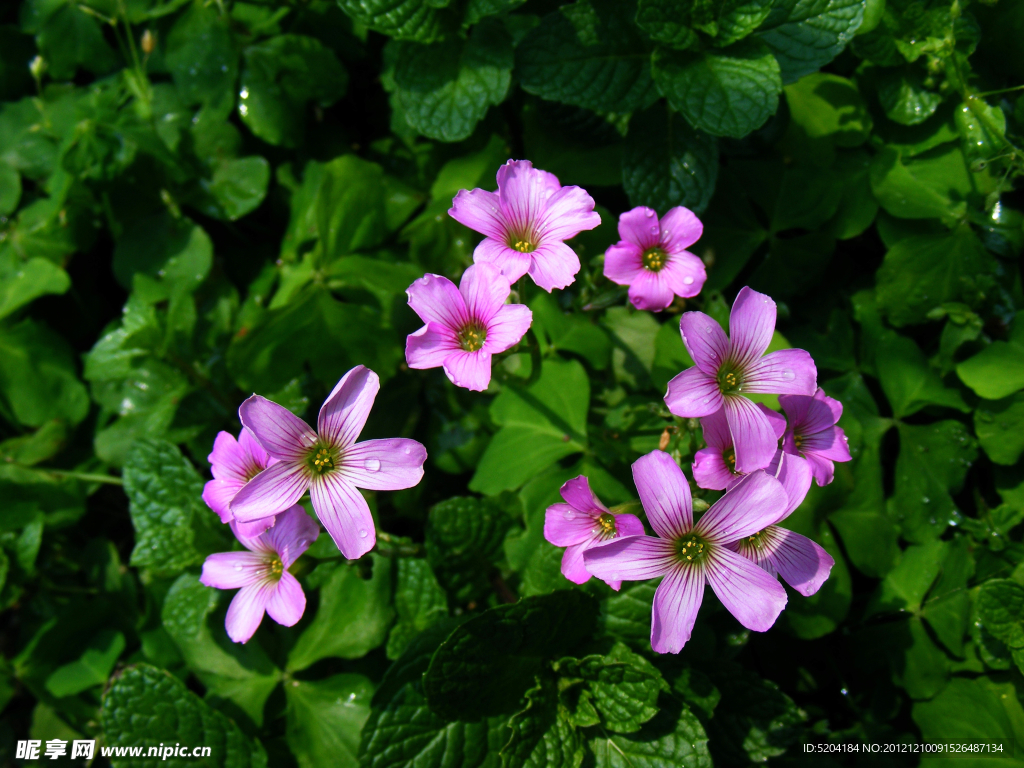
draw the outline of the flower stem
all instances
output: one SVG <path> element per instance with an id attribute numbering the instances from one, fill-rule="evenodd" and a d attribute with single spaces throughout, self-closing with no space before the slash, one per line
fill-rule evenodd
<path id="1" fill-rule="evenodd" d="M 123 479 L 118 477 L 107 475 L 91 473 L 83 473 L 74 471 L 50 469 L 39 469 L 38 471 L 58 477 L 79 480 L 85 482 L 91 482 L 121 486 L 123 485 Z"/>

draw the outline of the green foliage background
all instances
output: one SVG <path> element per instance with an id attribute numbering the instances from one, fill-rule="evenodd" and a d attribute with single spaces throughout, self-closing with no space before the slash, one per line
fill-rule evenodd
<path id="1" fill-rule="evenodd" d="M 1024 160 L 1024 3 L 928 0 L 381 0 L 21 0 L 0 8 L 0 757 L 13 765 L 16 739 L 97 738 L 104 745 L 212 745 L 211 765 L 455 768 L 561 766 L 880 765 L 865 754 L 802 757 L 803 743 L 958 741 L 1003 743 L 1000 759 L 960 758 L 958 766 L 1024 766 L 1024 544 L 1024 327 L 1020 261 L 1024 202 L 1014 188 Z M 560 552 L 542 539 L 543 512 L 565 480 L 583 472 L 607 504 L 631 501 L 630 461 L 662 444 L 685 466 L 702 443 L 696 423 L 671 417 L 661 399 L 668 378 L 690 364 L 676 328 L 681 304 L 660 315 L 634 312 L 600 269 L 619 212 L 635 205 L 692 207 L 707 225 L 695 249 L 709 267 L 704 293 L 685 304 L 725 321 L 732 296 L 746 283 L 779 301 L 780 327 L 773 344 L 810 350 L 827 393 L 841 400 L 853 457 L 789 519 L 835 557 L 833 575 L 814 598 L 796 596 L 771 632 L 751 636 L 711 599 L 679 657 L 655 657 L 648 642 L 653 584 L 570 589 L 558 570 Z M 309 418 L 339 376 L 356 363 L 375 369 L 383 383 L 366 435 L 416 437 L 430 452 L 425 480 L 412 490 L 368 495 L 382 533 L 376 552 L 350 564 L 324 534 L 296 568 L 310 600 L 303 621 L 289 630 L 267 620 L 247 646 L 232 646 L 222 628 L 229 596 L 197 583 L 202 558 L 233 543 L 199 497 L 215 432 L 238 429 L 236 406 L 254 390 Z M 476 236 L 445 215 L 458 189 L 492 185 L 496 168 L 509 157 L 524 158 L 595 195 L 604 224 L 571 242 L 585 266 L 567 291 L 521 297 L 534 309 L 534 332 L 496 367 L 493 387 L 483 396 L 453 388 L 439 371 L 407 371 L 403 338 L 418 327 L 403 290 L 425 271 L 456 277 L 471 261 Z M 950 759 L 899 753 L 885 764 L 944 766 Z"/>

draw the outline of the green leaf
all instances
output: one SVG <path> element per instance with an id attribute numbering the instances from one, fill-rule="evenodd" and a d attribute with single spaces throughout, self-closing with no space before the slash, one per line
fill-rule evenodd
<path id="1" fill-rule="evenodd" d="M 118 282 L 126 289 L 132 289 L 135 275 L 140 274 L 153 278 L 166 287 L 168 293 L 193 292 L 206 277 L 212 266 L 213 246 L 209 237 L 202 228 L 185 218 L 174 218 L 167 211 L 153 216 L 138 219 L 127 229 L 115 247 L 112 267 Z"/>
<path id="2" fill-rule="evenodd" d="M 293 147 L 301 143 L 305 128 L 306 103 L 312 101 L 322 107 L 328 107 L 344 95 L 347 85 L 347 73 L 332 50 L 313 37 L 288 34 L 274 37 L 246 48 L 244 52 L 245 66 L 242 73 L 238 110 L 240 117 L 255 135 L 271 144 Z"/>
<path id="3" fill-rule="evenodd" d="M 425 533 L 427 560 L 439 580 L 458 603 L 482 599 L 491 591 L 491 580 L 494 564 L 501 556 L 503 539 L 513 524 L 511 519 L 493 500 L 468 497 L 456 497 L 434 505 L 430 510 Z"/>
<path id="4" fill-rule="evenodd" d="M 815 594 L 789 603 L 786 610 L 780 617 L 780 624 L 801 639 L 808 640 L 819 638 L 831 633 L 841 624 L 848 614 L 852 600 L 852 582 L 847 560 L 835 536 L 828 526 L 822 526 L 821 532 L 812 537 L 832 556 L 835 562 L 827 580 Z M 894 527 L 885 519 L 883 525 L 869 531 L 868 535 L 880 540 L 882 550 L 890 543 L 881 537 Z M 898 551 L 895 541 L 896 536 L 893 530 L 890 547 Z M 786 527 L 796 528 L 792 522 L 787 522 Z"/>
<path id="5" fill-rule="evenodd" d="M 219 113 L 227 112 L 234 102 L 234 90 L 238 72 L 238 52 L 230 30 L 228 17 L 218 12 L 218 6 L 208 6 L 201 3 L 191 3 L 187 11 L 178 17 L 167 35 L 164 59 L 182 100 L 188 104 L 201 104 Z"/>
<path id="6" fill-rule="evenodd" d="M 650 384 L 650 374 L 653 368 L 656 351 L 656 341 L 661 328 L 649 312 L 636 312 L 626 307 L 612 307 L 605 314 L 602 324 L 610 334 L 613 346 L 612 357 L 612 365 L 616 380 L 635 389 L 647 388 Z"/>
<path id="7" fill-rule="evenodd" d="M 1003 153 L 1009 145 L 1005 137 L 1006 129 L 1006 116 L 999 106 L 991 106 L 979 97 L 969 97 L 966 101 L 958 107 L 954 114 L 957 129 L 961 137 L 963 149 L 969 163 L 986 162 Z"/>
<path id="8" fill-rule="evenodd" d="M 853 81 L 828 73 L 813 73 L 802 78 L 784 88 L 792 123 L 800 127 L 804 135 L 811 140 L 830 139 L 837 147 L 855 147 L 861 145 L 869 136 L 872 126 L 872 121 L 866 105 Z"/>
<path id="9" fill-rule="evenodd" d="M 268 760 L 260 744 L 249 740 L 224 714 L 211 708 L 168 672 L 142 663 L 126 668 L 116 679 L 104 695 L 100 716 L 106 746 L 147 749 L 157 743 L 199 745 L 211 748 L 210 756 L 206 758 L 206 765 L 227 768 L 265 768 Z M 193 758 L 174 758 L 161 763 L 176 768 L 197 764 Z M 111 764 L 116 768 L 128 768 L 137 764 L 138 759 L 114 759 Z"/>
<path id="10" fill-rule="evenodd" d="M 643 649 L 645 645 L 649 647 L 652 620 L 653 600 L 657 583 L 650 581 L 644 582 L 625 582 L 620 591 L 602 600 L 599 621 L 604 633 L 623 640 L 636 649 Z"/>
<path id="11" fill-rule="evenodd" d="M 338 0 L 340 8 L 355 21 L 373 30 L 399 40 L 409 40 L 421 43 L 431 43 L 443 38 L 448 28 L 454 26 L 453 19 L 446 11 L 437 9 L 436 4 L 426 0 Z"/>
<path id="12" fill-rule="evenodd" d="M 490 609 L 461 625 L 441 645 L 435 653 L 423 678 L 423 686 L 431 709 L 444 720 L 471 719 L 511 712 L 547 660 L 565 656 L 591 635 L 597 615 L 596 601 L 578 590 L 565 590 L 547 595 L 524 598 L 517 603 Z"/>
<path id="13" fill-rule="evenodd" d="M 524 90 L 545 99 L 603 112 L 627 113 L 646 107 L 657 95 L 651 77 L 649 53 L 635 33 L 627 5 L 608 0 L 580 1 L 549 15 L 516 47 L 516 73 Z M 581 16 L 592 17 L 592 27 L 578 30 L 570 19 L 578 11 Z"/>
<path id="14" fill-rule="evenodd" d="M 957 536 L 950 542 L 940 575 L 922 607 L 922 615 L 943 645 L 952 653 L 958 656 L 964 656 L 964 639 L 971 609 L 971 597 L 966 585 L 973 572 L 973 564 L 968 536 Z"/>
<path id="15" fill-rule="evenodd" d="M 1024 713 L 1013 683 L 997 683 L 986 677 L 969 678 L 955 677 L 933 700 L 914 704 L 912 715 L 925 741 L 936 743 L 989 743 L 1001 740 L 1004 746 L 1020 742 L 1024 735 Z M 992 762 L 991 758 L 986 759 L 980 757 L 974 761 L 949 760 L 948 764 L 979 766 Z M 997 762 L 1008 767 L 1018 765 L 1020 761 L 1005 759 Z M 938 758 L 927 758 L 927 764 L 936 766 L 940 765 Z"/>
<path id="16" fill-rule="evenodd" d="M 126 645 L 125 637 L 121 632 L 110 630 L 103 630 L 94 637 L 85 651 L 79 659 L 56 669 L 47 679 L 45 684 L 48 692 L 56 698 L 74 695 L 97 685 L 104 684 Z"/>
<path id="17" fill-rule="evenodd" d="M 819 69 L 834 59 L 854 36 L 863 19 L 865 0 L 781 0 L 774 3 L 771 14 L 756 34 L 767 44 L 778 61 L 784 82 L 790 83 Z"/>
<path id="18" fill-rule="evenodd" d="M 646 206 L 662 212 L 679 205 L 687 207 L 699 214 L 705 210 L 715 189 L 718 172 L 718 144 L 716 138 L 691 128 L 679 115 L 669 112 L 660 102 L 632 119 L 622 159 L 622 183 L 633 206 Z"/>
<path id="19" fill-rule="evenodd" d="M 942 101 L 942 95 L 925 89 L 920 72 L 917 68 L 906 66 L 899 68 L 883 68 L 878 75 L 877 89 L 879 100 L 888 117 L 898 123 L 905 125 L 916 125 L 925 121 L 935 113 Z"/>
<path id="20" fill-rule="evenodd" d="M 663 695 L 659 713 L 636 733 L 627 735 L 615 734 L 602 734 L 591 739 L 590 747 L 596 758 L 596 768 L 661 768 L 665 766 L 685 766 L 689 768 L 711 768 L 713 763 L 708 748 L 708 737 L 698 718 L 686 707 Z"/>
<path id="21" fill-rule="evenodd" d="M 270 174 L 269 164 L 265 158 L 256 156 L 226 160 L 217 165 L 211 179 L 200 181 L 203 191 L 209 195 L 210 203 L 205 205 L 199 204 L 204 213 L 218 219 L 236 220 L 256 209 L 262 202 L 266 195 Z"/>
<path id="22" fill-rule="evenodd" d="M 397 621 L 390 633 L 387 645 L 387 656 L 395 660 L 402 654 L 412 638 L 440 619 L 448 616 L 447 595 L 440 586 L 427 560 L 411 558 L 402 558 L 397 561 L 394 600 Z"/>
<path id="23" fill-rule="evenodd" d="M 320 603 L 312 622 L 307 626 L 289 654 L 287 669 L 291 671 L 303 670 L 320 659 L 331 657 L 354 659 L 361 657 L 384 642 L 395 613 L 391 604 L 392 566 L 388 559 L 372 555 L 373 567 L 371 579 L 363 580 L 355 566 L 339 565 L 320 589 Z M 338 632 L 338 627 L 345 627 L 345 632 Z"/>
<path id="24" fill-rule="evenodd" d="M 511 735 L 507 745 L 502 750 L 503 768 L 579 768 L 585 756 L 585 748 L 582 736 L 569 720 L 565 711 L 560 707 L 556 682 L 546 675 L 537 686 L 526 692 L 526 708 L 509 719 Z"/>
<path id="25" fill-rule="evenodd" d="M 684 9 L 677 0 L 639 0 L 635 20 L 636 24 L 654 41 L 682 50 L 695 46 L 699 39 L 696 33 L 687 25 L 689 21 Z"/>
<path id="26" fill-rule="evenodd" d="M 322 680 L 312 681 L 291 680 L 285 686 L 287 705 L 287 741 L 300 768 L 312 768 L 329 765 L 345 768 L 356 768 L 359 764 L 357 757 L 361 730 L 369 715 L 374 686 L 368 678 L 357 674 L 339 674 Z"/>
<path id="27" fill-rule="evenodd" d="M 40 296 L 50 294 L 63 294 L 70 288 L 71 282 L 67 273 L 47 258 L 32 258 L 24 262 L 17 258 L 12 249 L 0 249 L 0 319 L 6 317 Z"/>
<path id="28" fill-rule="evenodd" d="M 385 238 L 389 228 L 384 194 L 385 184 L 383 173 L 379 165 L 365 161 L 354 155 L 344 155 L 326 164 L 316 203 L 316 218 L 321 250 L 324 258 L 330 260 L 379 245 Z"/>
<path id="29" fill-rule="evenodd" d="M 0 216 L 8 217 L 16 210 L 22 191 L 21 178 L 18 170 L 8 163 L 0 160 Z"/>
<path id="30" fill-rule="evenodd" d="M 1024 322 L 1018 322 L 1014 332 L 1008 342 L 995 341 L 980 352 L 957 365 L 956 371 L 961 380 L 982 398 L 993 400 L 1003 399 L 1024 387 Z"/>
<path id="31" fill-rule="evenodd" d="M 937 372 L 931 368 L 917 344 L 907 337 L 891 334 L 881 340 L 876 348 L 875 362 L 882 387 L 889 401 L 895 418 L 904 418 L 926 407 L 939 406 L 951 408 L 966 412 L 969 408 L 958 390 L 945 387 Z"/>
<path id="32" fill-rule="evenodd" d="M 951 221 L 961 218 L 966 210 L 966 197 L 973 189 L 963 154 L 955 145 L 943 145 L 905 163 L 900 151 L 888 147 L 879 152 L 872 163 L 870 178 L 872 189 L 880 205 L 893 216 L 911 219 L 936 218 Z"/>
<path id="33" fill-rule="evenodd" d="M 429 46 L 405 42 L 392 42 L 395 50 L 388 55 L 394 57 L 393 84 L 393 102 L 406 122 L 422 135 L 442 141 L 460 141 L 470 136 L 491 105 L 500 104 L 505 98 L 510 84 L 513 61 L 513 46 L 507 32 L 497 22 L 476 25 L 465 40 L 455 38 Z"/>
<path id="34" fill-rule="evenodd" d="M 36 42 L 40 52 L 48 64 L 48 74 L 58 80 L 71 80 L 80 66 L 97 75 L 106 74 L 117 65 L 118 58 L 105 39 L 98 20 L 77 4 L 61 3 L 57 11 L 46 20 L 38 31 Z"/>
<path id="35" fill-rule="evenodd" d="M 562 311 L 554 297 L 546 293 L 540 293 L 529 303 L 533 314 L 533 322 L 531 329 L 539 341 L 543 356 L 552 351 L 572 352 L 581 355 L 596 369 L 604 369 L 608 365 L 611 345 L 607 336 L 597 325 L 588 318 L 577 313 Z"/>
<path id="36" fill-rule="evenodd" d="M 1014 465 L 1024 450 L 1024 393 L 1018 393 L 1010 397 L 999 401 L 983 401 L 974 412 L 975 432 L 983 449 L 992 461 L 998 464 Z"/>
<path id="37" fill-rule="evenodd" d="M 930 541 L 925 543 L 908 547 L 895 567 L 885 576 L 867 609 L 867 615 L 885 611 L 904 611 L 917 613 L 929 589 L 939 574 L 948 549 L 947 543 L 942 541 Z"/>

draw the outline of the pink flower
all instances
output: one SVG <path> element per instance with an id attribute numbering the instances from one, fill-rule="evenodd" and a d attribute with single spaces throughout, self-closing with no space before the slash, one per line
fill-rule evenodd
<path id="1" fill-rule="evenodd" d="M 202 496 L 203 500 L 220 518 L 222 523 L 231 523 L 235 519 L 228 505 L 242 487 L 274 461 L 259 444 L 249 430 L 242 428 L 237 441 L 228 432 L 220 431 L 215 439 L 213 450 L 208 456 L 214 478 L 205 484 Z M 276 518 L 272 515 L 246 523 L 237 523 L 238 532 L 245 537 L 256 537 L 273 525 Z"/>
<path id="2" fill-rule="evenodd" d="M 413 487 L 421 480 L 426 449 L 415 440 L 396 438 L 355 442 L 364 426 L 379 388 L 379 380 L 375 372 L 358 365 L 344 375 L 321 407 L 315 432 L 302 420 L 283 407 L 255 394 L 246 400 L 239 409 L 240 420 L 255 436 L 276 462 L 247 483 L 231 502 L 229 508 L 237 521 L 249 522 L 296 503 L 308 489 L 312 504 L 320 520 L 345 557 L 354 560 L 372 549 L 375 543 L 374 522 L 367 503 L 357 489 L 396 490 Z"/>
<path id="3" fill-rule="evenodd" d="M 596 228 L 601 224 L 600 215 L 594 211 L 594 200 L 578 186 L 562 187 L 554 174 L 535 169 L 528 160 L 509 160 L 497 173 L 498 193 L 480 189 L 462 190 L 455 196 L 449 215 L 471 229 L 486 236 L 474 250 L 474 262 L 492 262 L 512 283 L 527 273 L 542 288 L 549 292 L 554 288 L 564 288 L 571 284 L 581 265 L 576 253 L 563 242 L 584 231 Z"/>
<path id="4" fill-rule="evenodd" d="M 584 563 L 584 552 L 594 546 L 618 537 L 644 535 L 644 526 L 636 516 L 628 513 L 615 514 L 608 510 L 591 490 L 586 477 L 580 476 L 565 482 L 560 491 L 565 503 L 558 503 L 547 507 L 544 528 L 544 537 L 553 545 L 566 547 L 561 564 L 561 572 L 567 579 L 579 585 L 592 578 Z M 622 581 L 614 580 L 607 582 L 611 588 L 618 591 Z"/>
<path id="5" fill-rule="evenodd" d="M 698 486 L 709 489 L 726 490 L 737 482 L 745 473 L 737 471 L 734 443 L 724 411 L 723 409 L 700 419 L 706 447 L 697 451 L 693 465 L 693 477 Z M 784 434 L 786 427 L 786 419 L 780 414 L 761 404 L 755 405 L 769 421 L 777 444 Z"/>
<path id="6" fill-rule="evenodd" d="M 847 439 L 843 430 L 836 425 L 842 414 L 843 407 L 840 402 L 825 395 L 819 387 L 812 396 L 790 395 L 780 397 L 780 402 L 790 422 L 783 441 L 784 450 L 789 454 L 801 455 L 809 462 L 818 485 L 823 486 L 832 482 L 834 475 L 834 461 L 851 461 Z"/>
<path id="7" fill-rule="evenodd" d="M 737 295 L 730 316 L 730 337 L 726 335 L 718 323 L 700 311 L 683 313 L 680 325 L 683 341 L 696 364 L 671 379 L 665 401 L 673 415 L 689 418 L 707 417 L 723 408 L 734 446 L 737 471 L 746 473 L 767 465 L 775 452 L 778 441 L 770 421 L 744 394 L 763 393 L 812 395 L 816 388 L 816 367 L 807 351 L 795 349 L 781 350 L 765 355 L 774 331 L 777 305 L 767 296 L 745 287 Z"/>
<path id="8" fill-rule="evenodd" d="M 660 222 L 655 211 L 645 207 L 638 207 L 622 214 L 619 219 L 618 229 L 621 240 L 605 252 L 604 275 L 617 284 L 629 286 L 629 300 L 639 310 L 659 311 L 668 307 L 676 296 L 693 297 L 699 293 L 707 277 L 703 261 L 685 249 L 701 238 L 703 226 L 690 209 L 679 206 L 669 210 Z"/>
<path id="9" fill-rule="evenodd" d="M 664 576 L 654 595 L 651 640 L 653 650 L 660 653 L 678 653 L 690 637 L 702 600 L 705 584 L 709 583 L 723 604 L 744 627 L 756 631 L 767 631 L 774 623 L 788 601 L 784 589 L 771 575 L 728 547 L 778 521 L 788 500 L 780 482 L 760 470 L 743 477 L 694 524 L 690 488 L 680 468 L 668 454 L 656 450 L 633 463 L 634 479 L 647 517 L 659 537 L 635 536 L 619 538 L 584 552 L 585 565 L 590 574 L 606 580 L 641 580 Z"/>
<path id="10" fill-rule="evenodd" d="M 265 611 L 276 623 L 292 627 L 302 617 L 306 602 L 302 587 L 288 569 L 319 535 L 319 527 L 300 506 L 293 506 L 280 514 L 274 527 L 253 538 L 240 535 L 232 523 L 236 536 L 248 551 L 217 553 L 206 558 L 200 579 L 204 585 L 220 589 L 239 589 L 228 609 L 225 626 L 229 637 L 235 642 L 245 643 L 252 637 L 261 622 Z"/>
<path id="11" fill-rule="evenodd" d="M 510 284 L 497 268 L 486 263 L 470 266 L 464 273 L 458 290 L 446 277 L 429 274 L 415 281 L 408 289 L 409 304 L 427 325 L 407 337 L 406 358 L 409 368 L 422 369 L 443 366 L 445 373 L 454 384 L 475 391 L 485 391 L 490 381 L 492 355 L 506 351 L 520 340 L 532 323 L 532 311 L 524 305 L 504 303 L 510 293 Z"/>

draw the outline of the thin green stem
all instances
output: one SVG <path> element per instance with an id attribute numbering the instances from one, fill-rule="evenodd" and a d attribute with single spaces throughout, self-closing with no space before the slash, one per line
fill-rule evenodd
<path id="1" fill-rule="evenodd" d="M 122 478 L 106 475 L 91 473 L 85 473 L 67 470 L 45 469 L 39 469 L 38 471 L 58 477 L 70 479 L 76 479 L 85 482 L 92 482 L 113 485 L 122 486 L 123 482 Z"/>

